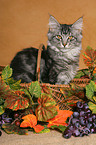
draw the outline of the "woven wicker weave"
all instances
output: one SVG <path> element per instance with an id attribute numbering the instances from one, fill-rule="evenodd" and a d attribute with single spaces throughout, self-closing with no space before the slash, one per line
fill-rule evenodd
<path id="1" fill-rule="evenodd" d="M 62 94 L 60 90 L 62 88 L 64 90 L 70 91 L 70 85 L 71 84 L 75 84 L 76 86 L 80 86 L 78 87 L 82 89 L 81 90 L 88 84 L 90 80 L 88 79 L 74 79 L 67 85 L 62 84 L 60 85 L 58 84 L 54 85 L 46 83 L 40 83 L 40 87 L 41 85 L 42 88 L 46 86 L 46 87 L 51 89 L 51 94 L 54 99 L 56 100 L 57 104 L 59 107 L 59 108 L 63 110 L 64 109 L 71 109 L 70 106 L 66 105 L 67 104 L 66 100 Z M 43 46 L 43 44 L 41 44 L 38 51 L 37 66 L 37 80 L 40 82 L 40 66 L 41 54 Z M 21 84 L 22 87 L 29 87 L 30 83 L 29 84 L 23 83 L 25 84 Z M 0 66 L 0 75 L 1 73 L 4 68 L 4 66 Z M 50 93 L 50 90 L 49 92 L 47 88 L 46 91 L 45 89 L 46 93 Z M 73 96 L 74 101 L 76 98 L 76 96 Z M 80 98 L 78 98 L 78 101 L 82 99 Z M 67 100 L 68 102 L 68 99 Z"/>

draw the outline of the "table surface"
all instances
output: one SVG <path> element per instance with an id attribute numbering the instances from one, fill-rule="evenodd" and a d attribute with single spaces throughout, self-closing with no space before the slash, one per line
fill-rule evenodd
<path id="1" fill-rule="evenodd" d="M 71 137 L 70 139 L 66 139 L 62 137 L 62 133 L 59 132 L 54 130 L 52 130 L 48 133 L 39 134 L 35 134 L 32 132 L 28 132 L 28 135 L 22 135 L 12 134 L 8 134 L 4 132 L 2 132 L 2 136 L 0 138 L 0 145 L 96 145 L 96 134 L 92 134 L 88 136 L 80 137 Z"/>

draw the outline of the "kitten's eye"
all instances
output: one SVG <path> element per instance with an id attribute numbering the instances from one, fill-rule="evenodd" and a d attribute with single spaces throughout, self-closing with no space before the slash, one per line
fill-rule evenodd
<path id="1" fill-rule="evenodd" d="M 71 40 L 73 37 L 71 36 L 67 37 Z"/>
<path id="2" fill-rule="evenodd" d="M 59 39 L 61 39 L 61 36 L 59 35 L 55 36 Z"/>

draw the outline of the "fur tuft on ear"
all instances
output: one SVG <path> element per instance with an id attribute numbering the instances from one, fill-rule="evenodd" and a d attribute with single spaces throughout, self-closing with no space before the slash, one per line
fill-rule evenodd
<path id="1" fill-rule="evenodd" d="M 73 22 L 72 28 L 77 30 L 81 30 L 82 32 L 83 22 L 83 17 L 80 17 L 74 24 Z"/>
<path id="2" fill-rule="evenodd" d="M 49 30 L 52 31 L 56 31 L 54 30 L 59 29 L 60 25 L 56 19 L 51 15 L 50 14 L 49 23 Z"/>

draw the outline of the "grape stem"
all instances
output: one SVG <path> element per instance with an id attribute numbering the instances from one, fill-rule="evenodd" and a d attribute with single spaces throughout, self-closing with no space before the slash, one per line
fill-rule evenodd
<path id="1" fill-rule="evenodd" d="M 13 125 L 17 120 L 21 118 L 22 114 L 23 116 L 24 114 L 23 112 L 20 116 L 19 114 L 19 117 L 14 120 L 11 124 Z"/>
<path id="2" fill-rule="evenodd" d="M 71 120 L 73 117 L 71 114 L 71 118 L 70 116 L 68 124 L 71 124 Z"/>

